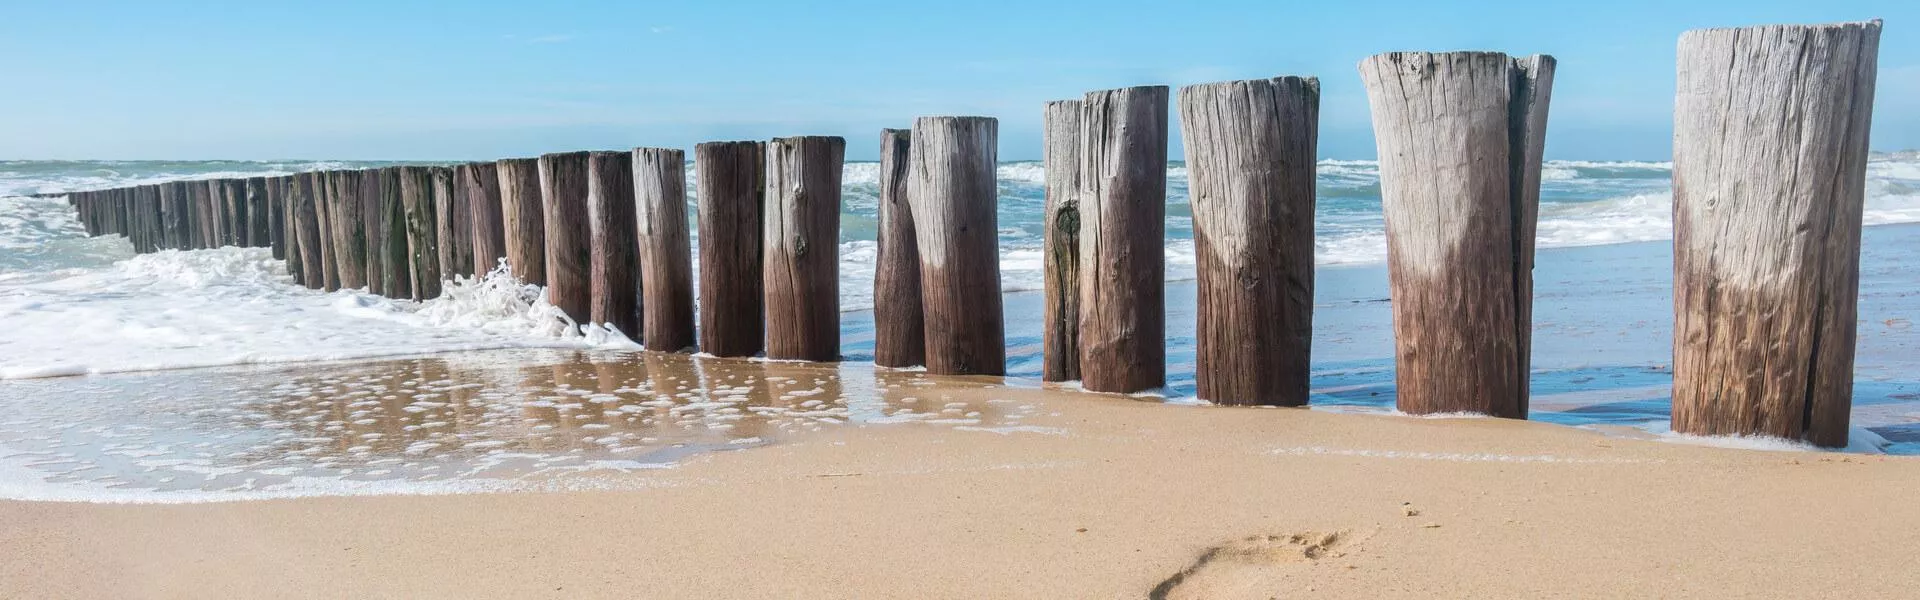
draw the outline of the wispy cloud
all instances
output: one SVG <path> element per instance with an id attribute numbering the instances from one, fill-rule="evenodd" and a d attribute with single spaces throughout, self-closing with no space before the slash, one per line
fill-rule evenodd
<path id="1" fill-rule="evenodd" d="M 648 28 L 651 33 L 656 34 L 662 34 L 673 31 L 675 27 L 669 26 L 652 26 Z"/>

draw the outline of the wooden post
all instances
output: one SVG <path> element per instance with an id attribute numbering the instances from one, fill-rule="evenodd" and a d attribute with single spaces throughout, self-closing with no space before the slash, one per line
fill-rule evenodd
<path id="1" fill-rule="evenodd" d="M 630 339 L 639 339 L 641 332 L 638 299 L 640 292 L 637 252 L 633 154 L 600 151 L 587 154 L 586 192 L 587 230 L 590 253 L 588 257 L 589 318 L 593 322 L 614 328 Z M 564 176 L 565 168 L 555 171 L 556 176 Z M 565 183 L 556 183 L 556 189 L 565 187 Z"/>
<path id="2" fill-rule="evenodd" d="M 873 313 L 875 332 L 874 364 L 887 367 L 905 367 L 925 364 L 927 347 L 921 289 L 921 259 L 918 251 L 913 214 L 908 199 L 911 131 L 898 129 L 884 129 L 881 134 L 878 221 L 878 243 L 873 295 Z"/>
<path id="3" fill-rule="evenodd" d="M 227 244 L 239 247 L 251 247 L 251 241 L 247 236 L 247 226 L 249 219 L 246 213 L 247 205 L 244 179 L 223 179 L 222 182 L 226 221 L 224 225 Z"/>
<path id="4" fill-rule="evenodd" d="M 685 152 L 676 149 L 638 148 L 632 152 L 634 193 L 638 206 L 637 222 L 639 259 L 641 268 L 643 337 L 647 350 L 677 352 L 695 346 L 694 299 L 692 285 L 691 245 L 686 212 Z"/>
<path id="5" fill-rule="evenodd" d="M 217 214 L 213 209 L 211 189 L 207 180 L 196 180 L 189 183 L 193 199 L 194 230 L 197 249 L 209 249 L 218 247 L 216 240 L 216 228 L 214 223 Z"/>
<path id="6" fill-rule="evenodd" d="M 382 252 L 386 249 L 383 245 L 383 227 L 386 222 L 381 212 L 383 189 L 381 169 L 375 168 L 355 171 L 354 179 L 356 184 L 351 201 L 355 203 L 360 217 L 359 225 L 363 243 L 363 261 L 364 278 L 369 293 L 382 296 L 390 296 L 387 289 L 386 261 Z"/>
<path id="7" fill-rule="evenodd" d="M 1080 196 L 1083 228 L 1080 239 L 1080 363 L 1083 387 L 1089 391 L 1132 393 L 1165 386 L 1164 267 L 1168 88 L 1162 85 L 1089 92 L 1082 101 Z"/>
<path id="8" fill-rule="evenodd" d="M 483 277 L 499 265 L 500 261 L 506 257 L 503 220 L 498 173 L 495 162 L 466 163 L 456 168 L 456 181 L 469 205 L 468 210 L 470 217 L 474 277 Z"/>
<path id="9" fill-rule="evenodd" d="M 364 288 L 368 286 L 366 279 L 367 254 L 363 206 L 358 196 L 360 186 L 359 171 L 341 170 L 325 173 L 321 176 L 328 182 L 326 196 L 330 208 L 329 212 L 333 229 L 334 255 L 340 286 L 344 288 Z"/>
<path id="10" fill-rule="evenodd" d="M 1531 273 L 1540 155 L 1554 63 L 1550 56 L 1516 60 L 1498 52 L 1403 53 L 1379 54 L 1359 64 L 1373 112 L 1387 234 L 1395 332 L 1397 407 L 1410 414 L 1469 412 L 1525 419 L 1529 358 L 1523 342 L 1530 333 Z"/>
<path id="11" fill-rule="evenodd" d="M 247 226 L 249 247 L 269 247 L 273 245 L 271 231 L 271 212 L 266 194 L 265 177 L 251 177 L 244 180 L 244 196 L 246 201 L 248 222 Z"/>
<path id="12" fill-rule="evenodd" d="M 1854 373 L 1860 242 L 1864 191 L 1881 22 L 1693 30 L 1680 36 L 1674 154 L 1675 353 L 1672 428 L 1677 432 L 1707 435 L 1768 435 L 1837 448 L 1847 445 Z"/>
<path id="13" fill-rule="evenodd" d="M 178 182 L 167 182 L 159 185 L 164 246 L 171 249 L 185 249 L 189 247 L 186 239 L 185 228 L 187 223 L 186 218 L 184 196 L 185 188 Z"/>
<path id="14" fill-rule="evenodd" d="M 589 276 L 591 247 L 589 217 L 587 205 L 588 183 L 588 152 L 547 153 L 538 159 L 538 168 L 545 225 L 547 290 L 549 302 L 560 309 L 578 324 L 585 324 L 591 321 L 591 285 Z"/>
<path id="15" fill-rule="evenodd" d="M 916 120 L 912 131 L 907 195 L 911 208 L 920 262 L 921 297 L 924 305 L 925 363 L 929 373 L 1003 375 L 1006 369 L 1002 299 L 999 263 L 997 215 L 997 119 L 985 117 L 922 117 Z"/>
<path id="16" fill-rule="evenodd" d="M 265 182 L 266 195 L 270 213 L 270 225 L 273 242 L 273 255 L 276 260 L 281 260 L 289 265 L 288 272 L 297 276 L 297 269 L 292 267 L 289 258 L 294 256 L 292 237 L 289 233 L 285 191 L 287 178 L 283 176 L 268 177 Z"/>
<path id="17" fill-rule="evenodd" d="M 840 355 L 838 261 L 841 185 L 845 143 L 842 137 L 806 136 L 775 139 L 766 145 L 765 203 L 762 240 L 764 257 L 763 284 L 766 296 L 766 354 L 768 358 L 836 362 Z"/>
<path id="18" fill-rule="evenodd" d="M 536 159 L 502 159 L 496 162 L 500 194 L 505 252 L 512 274 L 524 283 L 544 286 L 547 282 L 545 266 L 545 231 L 543 202 Z"/>
<path id="19" fill-rule="evenodd" d="M 1187 86 L 1180 91 L 1183 143 L 1186 149 L 1197 268 L 1196 384 L 1198 398 L 1219 404 L 1303 406 L 1308 402 L 1313 308 L 1315 187 L 1319 85 L 1317 78 L 1283 77 Z"/>
<path id="20" fill-rule="evenodd" d="M 1080 340 L 1079 336 L 1080 270 L 1080 147 L 1082 102 L 1077 99 L 1047 102 L 1044 112 L 1044 142 L 1045 204 L 1043 220 L 1043 272 L 1045 303 L 1043 314 L 1043 381 L 1063 382 L 1080 379 Z"/>
<path id="21" fill-rule="evenodd" d="M 399 176 L 404 218 L 404 229 L 407 242 L 406 261 L 409 265 L 411 298 L 418 302 L 438 297 L 441 293 L 434 194 L 435 176 L 432 167 L 408 166 L 400 168 Z"/>
<path id="22" fill-rule="evenodd" d="M 700 350 L 708 354 L 726 357 L 753 356 L 764 348 L 764 303 L 762 269 L 762 212 L 764 207 L 765 145 L 759 142 L 737 141 L 700 143 L 695 147 L 700 283 L 698 289 Z"/>
<path id="23" fill-rule="evenodd" d="M 451 282 L 455 276 L 473 272 L 471 237 L 472 229 L 469 207 L 454 180 L 455 172 L 452 167 L 433 167 L 435 208 L 438 246 L 438 260 L 442 278 Z"/>
<path id="24" fill-rule="evenodd" d="M 376 202 L 374 255 L 379 266 L 382 294 L 392 298 L 415 298 L 413 273 L 402 181 L 402 167 L 391 166 L 378 169 L 379 194 Z"/>
<path id="25" fill-rule="evenodd" d="M 312 290 L 324 287 L 324 272 L 321 239 L 317 208 L 313 196 L 311 173 L 301 173 L 293 176 L 289 181 L 286 192 L 289 211 L 293 217 L 291 222 L 297 241 L 295 245 L 300 259 L 299 282 Z"/>

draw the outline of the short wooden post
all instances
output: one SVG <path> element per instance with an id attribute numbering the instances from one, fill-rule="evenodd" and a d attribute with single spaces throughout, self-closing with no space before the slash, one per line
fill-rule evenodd
<path id="1" fill-rule="evenodd" d="M 360 186 L 359 171 L 349 170 L 340 170 L 322 174 L 328 183 L 326 193 L 333 230 L 334 257 L 341 287 L 355 289 L 368 287 L 366 276 L 367 253 L 363 205 L 358 196 Z"/>
<path id="2" fill-rule="evenodd" d="M 249 247 L 272 247 L 271 226 L 271 212 L 266 194 L 265 177 L 250 177 L 243 181 L 244 196 L 247 208 Z"/>
<path id="3" fill-rule="evenodd" d="M 267 200 L 270 211 L 270 225 L 273 242 L 273 257 L 288 264 L 288 273 L 297 276 L 298 269 L 292 267 L 289 258 L 295 256 L 293 243 L 289 233 L 285 191 L 287 178 L 284 176 L 268 177 L 265 183 Z"/>
<path id="4" fill-rule="evenodd" d="M 545 154 L 538 159 L 538 168 L 545 225 L 547 294 L 549 302 L 579 324 L 591 322 L 590 241 L 590 228 L 587 204 L 588 184 L 588 151 L 575 152 Z"/>
<path id="5" fill-rule="evenodd" d="M 1378 147 L 1394 316 L 1397 407 L 1412 414 L 1468 412 L 1513 418 L 1526 417 L 1532 266 L 1540 157 L 1554 62 L 1545 56 L 1516 60 L 1498 52 L 1404 52 L 1376 55 L 1359 64 L 1368 93 Z"/>
<path id="6" fill-rule="evenodd" d="M 877 250 L 873 295 L 873 313 L 875 333 L 874 364 L 887 367 L 905 367 L 925 364 L 927 347 L 921 289 L 921 259 L 918 251 L 914 220 L 908 198 L 911 134 L 910 130 L 884 129 L 881 136 Z"/>
<path id="7" fill-rule="evenodd" d="M 468 204 L 468 212 L 470 216 L 473 263 L 472 273 L 476 277 L 482 277 L 499 266 L 500 261 L 506 257 L 504 230 L 497 164 L 488 162 L 461 164 L 456 169 L 456 182 Z"/>
<path id="8" fill-rule="evenodd" d="M 422 301 L 438 297 L 441 291 L 434 195 L 435 175 L 433 167 L 417 166 L 400 167 L 399 176 L 407 245 L 406 261 L 409 265 L 411 300 Z"/>
<path id="9" fill-rule="evenodd" d="M 920 263 L 921 296 L 924 308 L 925 362 L 930 374 L 1005 374 L 1005 347 L 998 245 L 997 197 L 997 119 L 985 117 L 923 117 L 916 119 L 911 135 L 908 199 L 911 206 Z"/>
<path id="10" fill-rule="evenodd" d="M 1043 312 L 1043 381 L 1061 382 L 1080 379 L 1079 313 L 1080 253 L 1080 120 L 1083 103 L 1078 99 L 1047 102 L 1043 115 L 1045 192 L 1043 223 L 1043 281 L 1045 300 Z"/>
<path id="11" fill-rule="evenodd" d="M 1082 223 L 1080 242 L 1080 364 L 1083 387 L 1089 391 L 1132 393 L 1165 386 L 1164 264 L 1167 146 L 1167 86 L 1145 86 L 1087 93 L 1082 103 L 1080 195 Z"/>
<path id="12" fill-rule="evenodd" d="M 412 255 L 410 248 L 402 181 L 402 167 L 391 166 L 378 169 L 377 174 L 379 185 L 374 231 L 374 261 L 380 265 L 378 269 L 381 280 L 380 293 L 391 298 L 415 298 Z"/>
<path id="13" fill-rule="evenodd" d="M 1319 84 L 1316 78 L 1283 77 L 1186 86 L 1180 92 L 1183 143 L 1187 153 L 1197 272 L 1196 382 L 1198 398 L 1219 404 L 1303 406 L 1308 402 L 1313 309 L 1315 188 Z"/>
<path id="14" fill-rule="evenodd" d="M 544 209 L 536 158 L 520 159 L 502 159 L 496 162 L 499 184 L 505 253 L 511 273 L 523 283 L 546 286 Z"/>
<path id="15" fill-rule="evenodd" d="M 762 240 L 765 264 L 762 278 L 766 296 L 767 358 L 819 361 L 838 361 L 840 352 L 838 268 L 839 226 L 845 139 L 835 136 L 806 136 L 773 139 L 766 147 L 765 203 Z"/>
<path id="16" fill-rule="evenodd" d="M 762 213 L 764 209 L 765 143 L 737 141 L 700 143 L 695 147 L 700 283 L 698 287 L 700 349 L 707 354 L 726 357 L 751 356 L 761 352 L 764 342 L 764 303 L 762 269 Z"/>
<path id="17" fill-rule="evenodd" d="M 455 170 L 450 167 L 434 167 L 434 191 L 439 263 L 442 278 L 451 282 L 455 276 L 473 272 L 470 209 L 455 180 Z"/>
<path id="18" fill-rule="evenodd" d="M 251 247 L 251 241 L 248 237 L 248 221 L 245 179 L 223 179 L 222 182 L 225 207 L 227 243 L 239 247 Z"/>
<path id="19" fill-rule="evenodd" d="M 187 247 L 184 234 L 185 220 L 184 204 L 182 200 L 183 187 L 176 181 L 159 184 L 160 201 L 162 217 L 162 237 L 164 247 L 172 249 L 183 249 Z"/>
<path id="20" fill-rule="evenodd" d="M 1692 30 L 1680 36 L 1674 150 L 1675 352 L 1672 427 L 1677 432 L 1707 435 L 1767 435 L 1838 448 L 1847 444 L 1853 390 L 1861 226 L 1881 22 Z"/>
<path id="21" fill-rule="evenodd" d="M 647 349 L 662 352 L 677 352 L 695 346 L 694 299 L 692 285 L 691 244 L 686 212 L 685 152 L 676 149 L 638 148 L 632 152 L 634 195 L 637 202 L 638 257 L 641 270 L 643 338 Z"/>
<path id="22" fill-rule="evenodd" d="M 289 211 L 293 216 L 292 224 L 297 238 L 296 244 L 301 263 L 299 282 L 309 288 L 318 289 L 324 286 L 324 270 L 318 212 L 313 195 L 311 173 L 293 175 L 286 191 Z"/>
<path id="23" fill-rule="evenodd" d="M 220 213 L 216 209 L 214 198 L 215 183 L 208 180 L 193 181 L 193 191 L 196 208 L 196 226 L 199 248 L 207 249 L 220 247 L 218 222 Z"/>
<path id="24" fill-rule="evenodd" d="M 640 318 L 638 301 L 640 288 L 637 253 L 633 154 L 628 153 L 598 151 L 587 154 L 586 193 L 587 231 L 590 254 L 588 258 L 589 317 L 592 322 L 614 328 L 630 339 L 640 338 Z"/>

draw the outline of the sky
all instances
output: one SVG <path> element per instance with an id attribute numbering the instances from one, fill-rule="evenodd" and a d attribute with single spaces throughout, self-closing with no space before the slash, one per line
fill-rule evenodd
<path id="1" fill-rule="evenodd" d="M 1323 158 L 1371 159 L 1374 155 L 1370 113 L 1355 65 L 1368 55 L 1397 50 L 1485 50 L 1556 56 L 1558 63 L 1548 131 L 1547 159 L 1663 160 L 1670 156 L 1676 40 L 1691 28 L 1884 19 L 1872 140 L 1874 150 L 1920 149 L 1920 32 L 1920 1 L 1632 0 L 1556 2 L 1300 2 L 1241 0 L 1211 2 L 881 1 L 511 2 L 500 1 L 148 2 L 0 0 L 0 159 L 286 159 L 479 160 L 559 151 L 657 146 L 686 148 L 703 141 L 818 135 L 846 136 L 849 160 L 873 160 L 882 127 L 908 127 L 917 115 L 986 115 L 1000 119 L 1000 160 L 1040 158 L 1042 105 L 1095 90 L 1141 85 L 1179 85 L 1289 75 L 1318 76 L 1322 85 L 1319 153 Z M 1172 157 L 1182 156 L 1177 128 L 1169 142 Z"/>

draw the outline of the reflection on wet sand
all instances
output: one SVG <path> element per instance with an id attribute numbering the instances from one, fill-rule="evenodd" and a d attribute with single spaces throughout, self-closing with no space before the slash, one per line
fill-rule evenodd
<path id="1" fill-rule="evenodd" d="M 0 456 L 9 470 L 22 469 L 49 484 L 101 489 L 192 492 L 349 493 L 371 487 L 397 492 L 426 492 L 404 486 L 440 482 L 465 491 L 478 481 L 505 488 L 546 486 L 561 475 L 659 468 L 691 453 L 754 447 L 845 424 L 916 422 L 989 431 L 1017 427 L 1026 410 L 1007 401 L 951 401 L 941 390 L 997 386 L 994 379 L 933 379 L 921 373 L 879 370 L 864 364 L 823 364 L 732 360 L 659 353 L 550 351 L 492 352 L 346 364 L 168 372 L 8 383 L 11 401 L 0 406 Z"/>

